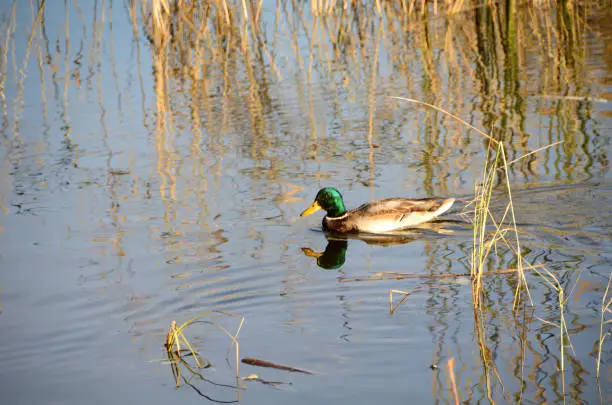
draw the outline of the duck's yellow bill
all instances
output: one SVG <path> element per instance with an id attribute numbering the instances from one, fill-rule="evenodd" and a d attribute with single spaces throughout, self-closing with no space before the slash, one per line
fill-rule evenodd
<path id="1" fill-rule="evenodd" d="M 309 257 L 317 258 L 317 259 L 323 256 L 323 252 L 316 252 L 309 248 L 303 248 L 301 249 L 304 254 Z"/>
<path id="2" fill-rule="evenodd" d="M 309 207 L 300 214 L 301 217 L 307 216 L 315 212 L 320 210 L 322 208 L 317 201 L 314 201 L 310 207 Z"/>

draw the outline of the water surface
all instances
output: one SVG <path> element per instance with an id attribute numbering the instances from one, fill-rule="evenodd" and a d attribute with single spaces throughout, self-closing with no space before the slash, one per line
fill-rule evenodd
<path id="1" fill-rule="evenodd" d="M 260 16 L 265 47 L 252 41 L 250 53 L 225 53 L 196 41 L 175 41 L 162 51 L 154 44 L 149 17 L 137 7 L 133 26 L 130 4 L 96 1 L 89 5 L 73 2 L 46 8 L 38 15 L 28 2 L 2 6 L 1 31 L 8 33 L 2 56 L 2 125 L 0 133 L 0 388 L 2 403 L 189 403 L 205 399 L 251 403 L 363 403 L 401 401 L 415 403 L 455 403 L 448 366 L 452 358 L 458 397 L 464 402 L 605 403 L 612 397 L 609 340 L 603 351 L 600 383 L 594 378 L 601 302 L 612 264 L 612 178 L 610 171 L 612 116 L 609 9 L 594 3 L 576 10 L 520 8 L 515 20 L 497 8 L 477 7 L 447 18 L 430 8 L 423 18 L 396 19 L 389 5 L 383 20 L 372 10 L 338 12 L 327 17 L 313 17 L 308 6 L 264 2 Z M 569 296 L 564 312 L 574 352 L 567 345 L 562 375 L 559 330 L 544 321 L 559 322 L 559 297 L 542 278 L 528 274 L 532 304 L 511 312 L 517 278 L 505 274 L 486 278 L 487 306 L 480 318 L 473 312 L 469 273 L 473 239 L 470 222 L 459 214 L 464 203 L 431 229 L 412 231 L 399 241 L 343 240 L 319 232 L 321 216 L 298 218 L 321 186 L 332 185 L 343 191 L 347 207 L 390 196 L 455 196 L 470 200 L 484 166 L 486 142 L 480 135 L 430 109 L 394 100 L 390 96 L 410 97 L 440 105 L 506 142 L 509 160 L 560 140 L 564 142 L 514 164 L 510 173 L 522 251 L 527 261 L 547 265 Z M 254 373 L 278 386 L 242 380 L 237 391 L 235 363 L 224 359 L 231 340 L 208 323 L 195 323 L 186 334 L 214 367 L 200 372 L 213 383 L 194 378 L 177 389 L 163 347 L 169 325 L 210 310 L 228 311 L 246 318 L 239 336 L 241 357 L 253 357 L 314 371 L 312 376 L 240 364 L 239 377 Z M 487 262 L 490 271 L 516 267 L 514 254 L 502 245 Z M 389 310 L 389 289 L 414 292 L 392 315 Z M 504 181 L 500 179 L 491 210 L 499 215 L 505 210 Z M 460 276 L 372 280 L 388 271 L 433 277 L 452 273 Z M 234 331 L 238 320 L 217 314 L 208 318 Z M 241 36 L 224 37 L 213 29 L 210 43 L 231 45 Z M 483 356 L 490 356 L 500 378 L 483 365 Z"/>

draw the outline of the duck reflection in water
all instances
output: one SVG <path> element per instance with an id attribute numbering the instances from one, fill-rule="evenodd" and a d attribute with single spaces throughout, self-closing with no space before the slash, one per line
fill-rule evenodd
<path id="1" fill-rule="evenodd" d="M 316 258 L 317 265 L 322 268 L 330 270 L 339 269 L 345 262 L 346 251 L 348 247 L 348 243 L 347 240 L 328 240 L 328 244 L 323 252 L 316 252 L 309 248 L 301 248 L 302 251 L 306 256 Z"/>
<path id="2" fill-rule="evenodd" d="M 309 257 L 315 258 L 318 266 L 324 269 L 331 270 L 335 270 L 341 268 L 346 259 L 346 254 L 348 247 L 348 239 L 358 239 L 370 244 L 388 246 L 408 243 L 416 239 L 415 233 L 407 233 L 399 235 L 371 235 L 363 234 L 350 236 L 344 235 L 338 235 L 330 233 L 325 233 L 328 241 L 326 248 L 323 252 L 318 252 L 306 247 L 301 248 L 302 252 Z"/>

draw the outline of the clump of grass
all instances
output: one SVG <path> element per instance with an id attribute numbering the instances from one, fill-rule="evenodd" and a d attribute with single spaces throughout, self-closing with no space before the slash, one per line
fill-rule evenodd
<path id="1" fill-rule="evenodd" d="M 483 290 L 482 277 L 486 271 L 486 263 L 491 251 L 497 250 L 497 244 L 501 241 L 514 253 L 517 263 L 515 270 L 519 281 L 515 291 L 513 307 L 518 307 L 522 290 L 528 294 L 530 302 L 532 303 L 528 285 L 525 276 L 525 268 L 536 269 L 540 266 L 534 265 L 525 266 L 520 247 L 520 243 L 509 175 L 509 167 L 521 160 L 543 150 L 559 144 L 563 141 L 556 142 L 537 149 L 508 162 L 506 149 L 504 143 L 470 124 L 459 117 L 437 106 L 417 100 L 399 97 L 392 98 L 426 106 L 434 109 L 458 121 L 481 135 L 488 140 L 485 162 L 480 183 L 475 184 L 475 196 L 472 202 L 474 206 L 473 223 L 473 246 L 470 270 L 473 288 L 473 306 L 478 307 L 481 303 L 481 298 Z M 505 185 L 505 190 L 508 200 L 503 215 L 498 219 L 490 209 L 494 189 L 500 177 Z M 488 231 L 489 225 L 493 225 L 494 231 Z"/>
<path id="2" fill-rule="evenodd" d="M 193 347 L 185 335 L 184 330 L 196 322 L 201 322 L 211 324 L 228 336 L 232 341 L 225 358 L 228 359 L 232 349 L 235 344 L 235 370 L 237 381 L 239 372 L 239 345 L 238 336 L 243 325 L 245 317 L 231 313 L 220 311 L 206 311 L 188 320 L 179 326 L 175 320 L 172 321 L 167 334 L 165 345 L 168 359 L 171 365 L 177 389 L 179 387 L 182 374 L 180 365 L 183 365 L 192 375 L 196 375 L 204 379 L 184 358 L 188 356 L 192 357 L 195 361 L 197 369 L 207 368 L 211 366 L 211 362 L 202 357 Z M 231 334 L 226 328 L 216 322 L 202 320 L 200 319 L 213 313 L 217 313 L 228 316 L 239 318 L 240 321 L 235 333 Z M 189 384 L 187 380 L 184 381 Z"/>
<path id="3" fill-rule="evenodd" d="M 482 314 L 485 308 L 483 304 L 484 289 L 482 281 L 483 275 L 492 273 L 486 271 L 488 258 L 491 252 L 498 250 L 498 244 L 501 243 L 514 254 L 517 264 L 513 272 L 518 277 L 513 302 L 513 309 L 517 309 L 524 291 L 533 307 L 533 302 L 525 275 L 526 268 L 535 271 L 558 296 L 560 322 L 556 323 L 539 318 L 543 322 L 559 329 L 560 337 L 560 351 L 563 393 L 565 392 L 564 371 L 565 345 L 572 347 L 564 315 L 567 298 L 564 289 L 556 276 L 548 269 L 539 265 L 524 265 L 525 261 L 522 256 L 510 181 L 509 169 L 511 165 L 528 156 L 562 142 L 558 142 L 535 150 L 509 162 L 503 140 L 497 139 L 473 126 L 462 119 L 437 106 L 417 100 L 398 97 L 392 98 L 430 107 L 443 113 L 467 126 L 487 139 L 486 156 L 481 179 L 475 186 L 475 198 L 469 205 L 473 205 L 473 245 L 470 268 L 470 274 L 472 282 L 472 294 L 476 329 L 478 333 L 478 339 L 489 398 L 492 399 L 491 394 L 490 373 L 498 380 L 503 390 L 503 384 L 488 347 L 483 318 Z M 499 179 L 505 185 L 504 192 L 508 202 L 501 217 L 495 215 L 490 208 Z M 393 292 L 405 294 L 400 306 L 407 297 L 407 292 L 396 290 L 390 290 L 390 306 Z M 395 309 L 391 305 L 391 314 Z"/>
<path id="4" fill-rule="evenodd" d="M 509 165 L 506 159 L 506 150 L 503 142 L 495 140 L 489 137 L 489 143 L 486 153 L 485 164 L 480 184 L 475 184 L 473 247 L 471 265 L 471 273 L 473 281 L 473 303 L 475 307 L 480 304 L 482 293 L 482 276 L 485 271 L 486 262 L 490 252 L 497 249 L 497 244 L 501 241 L 513 251 L 517 262 L 516 271 L 518 281 L 515 293 L 513 307 L 517 308 L 523 288 L 527 293 L 531 301 L 528 285 L 525 277 L 522 257 L 510 184 L 508 170 Z M 505 180 L 508 202 L 501 218 L 496 218 L 490 209 L 494 189 L 501 171 L 501 177 Z M 494 229 L 491 233 L 487 229 L 489 225 L 493 225 Z M 508 234 L 514 234 L 512 243 Z"/>
<path id="5" fill-rule="evenodd" d="M 523 286 L 528 293 L 528 288 L 524 273 L 523 262 L 520 247 L 508 171 L 509 164 L 506 158 L 506 152 L 503 142 L 496 139 L 457 116 L 437 106 L 417 100 L 399 97 L 391 97 L 395 99 L 422 105 L 436 110 L 460 122 L 484 137 L 488 140 L 485 163 L 481 182 L 475 186 L 474 213 L 473 221 L 474 227 L 474 241 L 471 264 L 471 273 L 473 290 L 473 304 L 475 308 L 481 304 L 482 286 L 482 277 L 485 272 L 486 260 L 491 250 L 496 248 L 498 242 L 502 241 L 513 250 L 517 260 L 516 272 L 519 279 L 514 301 L 515 307 L 519 301 L 519 297 Z M 501 219 L 496 219 L 490 209 L 493 192 L 500 170 L 505 181 L 508 200 L 506 209 Z M 516 248 L 513 248 L 506 235 L 509 231 L 514 233 Z M 492 234 L 487 230 L 489 222 L 493 224 L 495 229 Z M 509 213 L 509 225 L 505 225 Z M 512 163 L 520 160 L 516 158 Z"/>
<path id="6" fill-rule="evenodd" d="M 168 331 L 165 346 L 169 358 L 177 356 L 181 357 L 182 353 L 186 351 L 194 358 L 199 369 L 203 367 L 203 363 L 198 352 L 194 350 L 189 341 L 184 335 L 183 330 L 190 325 L 192 321 L 188 321 L 184 323 L 179 327 L 177 325 L 177 321 L 173 320 Z M 188 348 L 189 349 L 181 349 L 181 342 Z"/>

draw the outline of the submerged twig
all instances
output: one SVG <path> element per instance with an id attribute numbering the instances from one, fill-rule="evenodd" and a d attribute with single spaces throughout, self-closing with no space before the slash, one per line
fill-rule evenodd
<path id="1" fill-rule="evenodd" d="M 367 277 L 345 278 L 339 278 L 339 282 L 352 282 L 375 281 L 392 280 L 415 279 L 432 279 L 451 278 L 449 279 L 458 278 L 470 278 L 473 276 L 469 273 L 453 273 L 431 274 L 404 273 L 400 272 L 381 272 Z M 485 276 L 499 275 L 516 273 L 519 270 L 516 268 L 509 268 L 493 271 L 483 272 L 482 275 Z M 530 265 L 523 268 L 525 270 L 531 270 L 541 268 L 547 265 L 544 264 L 539 264 L 535 265 Z"/>
<path id="2" fill-rule="evenodd" d="M 306 370 L 280 364 L 258 359 L 252 358 L 243 358 L 242 361 L 243 363 L 248 364 L 254 366 L 272 368 L 292 372 L 296 372 L 313 375 L 313 372 Z"/>

